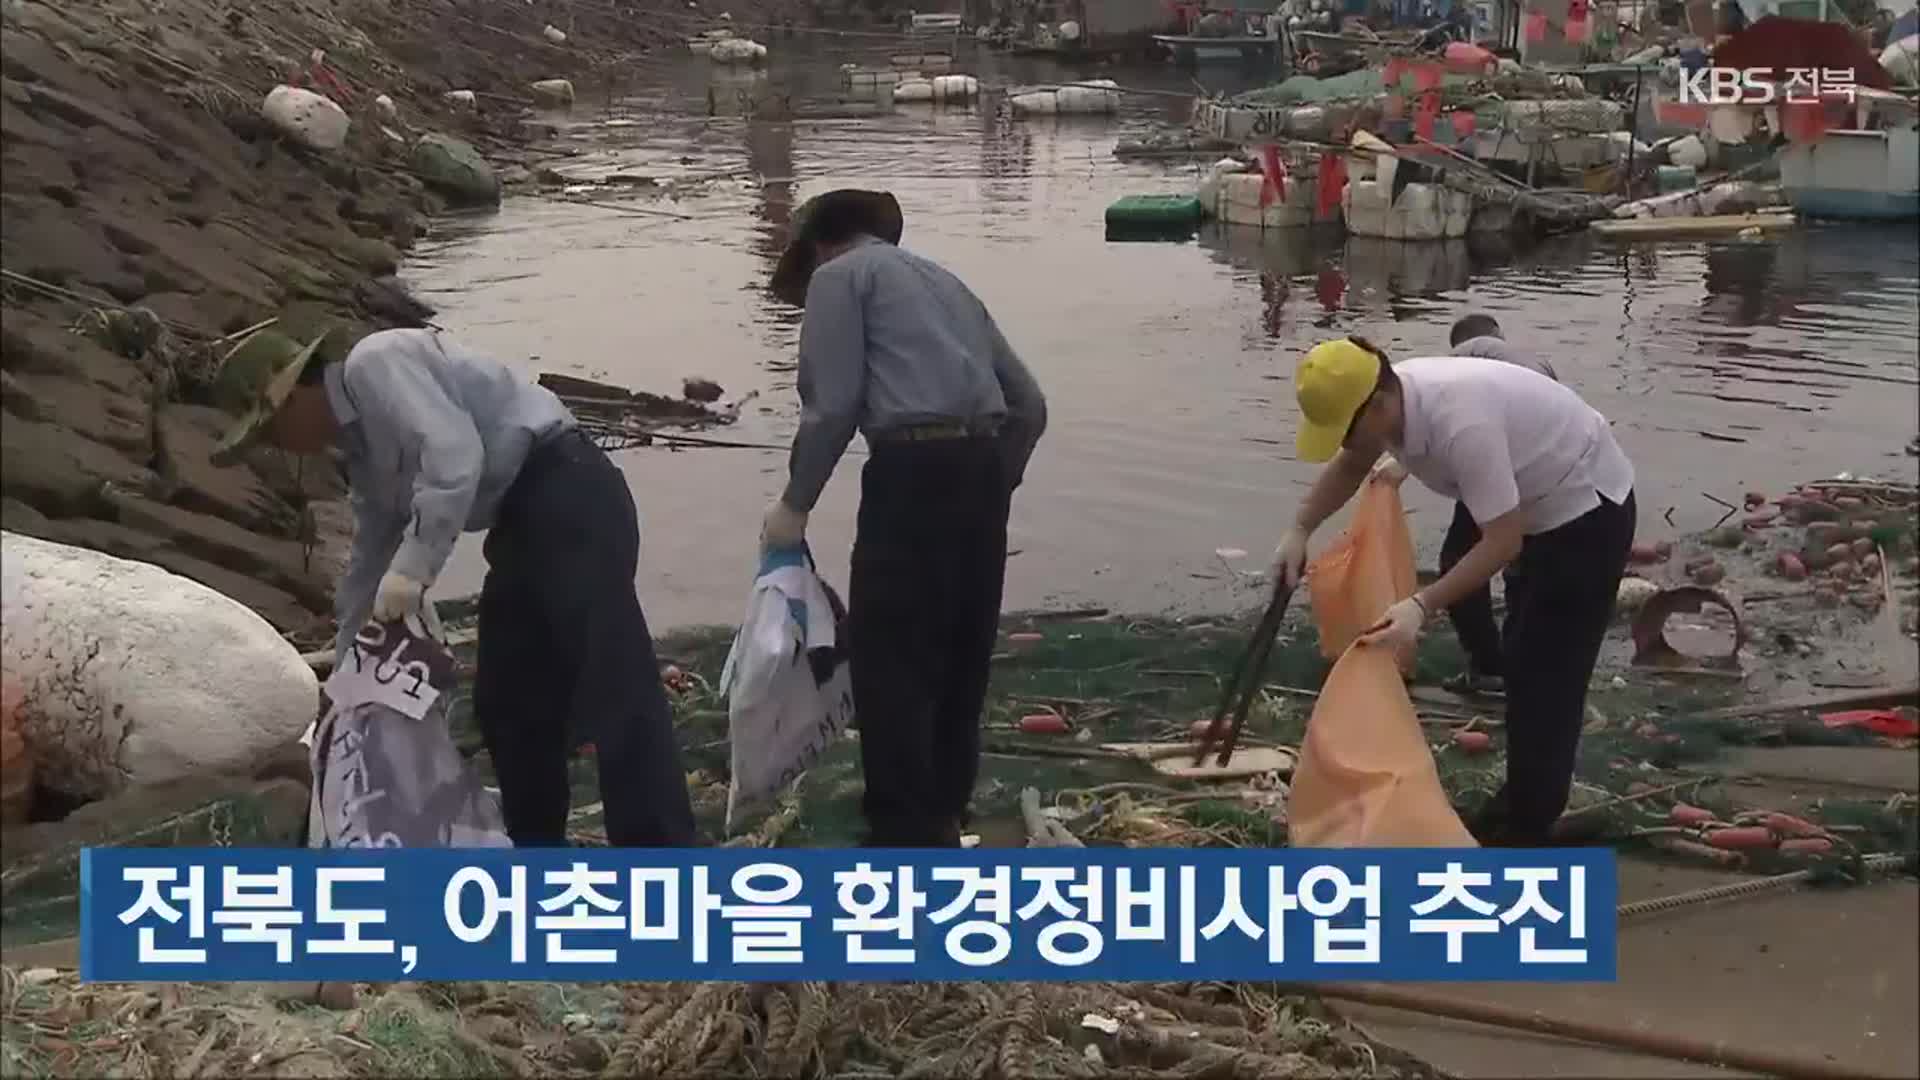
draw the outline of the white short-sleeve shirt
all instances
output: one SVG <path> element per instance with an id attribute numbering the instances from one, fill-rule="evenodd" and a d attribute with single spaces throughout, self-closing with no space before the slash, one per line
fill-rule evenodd
<path id="1" fill-rule="evenodd" d="M 1613 503 L 1622 503 L 1633 488 L 1635 471 L 1614 438 L 1607 420 L 1569 388 L 1527 367 L 1479 357 L 1416 357 L 1393 365 L 1404 395 L 1404 443 L 1395 455 L 1409 473 L 1435 492 L 1462 501 L 1476 522 L 1487 523 L 1519 508 L 1524 512 L 1527 535 L 1544 533 L 1576 519 L 1599 505 L 1601 495 Z"/>

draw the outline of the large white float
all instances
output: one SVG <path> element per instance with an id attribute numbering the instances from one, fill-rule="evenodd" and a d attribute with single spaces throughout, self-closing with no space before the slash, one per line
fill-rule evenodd
<path id="1" fill-rule="evenodd" d="M 1086 84 L 1064 86 L 1053 89 L 1038 90 L 1012 95 L 1008 101 L 1015 116 L 1040 115 L 1088 115 L 1111 114 L 1118 110 L 1121 95 L 1117 82 L 1104 80 L 1090 80 Z"/>
<path id="2" fill-rule="evenodd" d="M 350 124 L 347 114 L 332 100 L 318 93 L 301 88 L 279 85 L 266 96 L 261 108 L 262 116 L 281 134 L 313 150 L 330 151 L 339 149 L 345 142 Z"/>
<path id="3" fill-rule="evenodd" d="M 893 90 L 893 100 L 902 103 L 957 103 L 970 101 L 977 97 L 979 92 L 979 83 L 977 78 L 967 75 L 944 75 L 928 79 L 917 79 L 900 82 Z"/>
<path id="4" fill-rule="evenodd" d="M 246 769 L 267 753 L 297 739 L 319 709 L 317 676 L 296 650 L 260 614 L 208 587 L 155 566 L 13 533 L 0 533 L 0 663 L 17 691 L 19 729 L 31 755 L 37 784 L 74 797 L 96 799 L 130 786 L 157 783 L 212 772 Z"/>

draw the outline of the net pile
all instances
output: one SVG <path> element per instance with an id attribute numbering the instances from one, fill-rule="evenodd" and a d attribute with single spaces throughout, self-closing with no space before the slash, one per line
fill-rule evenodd
<path id="1" fill-rule="evenodd" d="M 82 985 L 72 974 L 7 968 L 3 974 L 4 1052 L 12 1073 L 165 1077 L 198 1075 L 616 1077 L 853 1077 L 1300 1078 L 1312 1080 L 1433 1075 L 1422 1066 L 1371 1045 L 1308 1000 L 1257 989 L 1206 984 L 636 984 L 425 983 L 309 998 L 293 984 Z"/>
<path id="2" fill-rule="evenodd" d="M 763 990 L 717 984 L 652 986 L 629 991 L 626 1018 L 603 1075 L 726 1075 L 946 1077 L 1336 1077 L 1344 1075 L 1384 1075 L 1371 1048 L 1310 1015 L 1303 1001 L 1246 989 L 1217 987 L 1026 984 L 843 985 L 810 983 Z"/>

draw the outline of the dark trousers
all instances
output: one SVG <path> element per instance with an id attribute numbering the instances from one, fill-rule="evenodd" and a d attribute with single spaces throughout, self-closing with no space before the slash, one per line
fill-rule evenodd
<path id="1" fill-rule="evenodd" d="M 1507 779 L 1476 823 L 1475 832 L 1483 842 L 1516 846 L 1544 846 L 1569 797 L 1590 680 L 1612 616 L 1636 526 L 1636 502 L 1631 492 L 1620 505 L 1608 501 L 1559 528 L 1527 538 L 1509 581 L 1501 650 L 1506 686 Z"/>
<path id="2" fill-rule="evenodd" d="M 1500 632 L 1494 616 L 1491 584 L 1484 585 L 1450 607 L 1446 613 L 1467 656 L 1472 673 L 1484 676 L 1499 676 L 1503 674 Z M 1456 502 L 1453 517 L 1442 544 L 1439 561 L 1439 572 L 1444 575 L 1466 555 L 1481 539 L 1481 531 L 1464 503 Z M 1510 566 L 1504 574 L 1510 596 L 1514 586 L 1515 568 Z"/>
<path id="3" fill-rule="evenodd" d="M 988 438 L 875 443 L 863 473 L 848 604 L 851 677 L 865 783 L 864 808 L 871 846 L 957 846 L 978 772 L 982 717 L 1004 583 L 1010 487 L 999 445 Z"/>
<path id="4" fill-rule="evenodd" d="M 692 811 L 651 636 L 635 592 L 639 537 L 636 510 L 624 477 L 608 457 L 579 432 L 570 432 L 534 450 L 505 496 L 483 547 L 488 567 L 481 595 L 474 709 L 499 782 L 506 825 L 516 847 L 563 846 L 570 805 L 569 758 L 584 741 L 594 742 L 608 839 L 613 846 L 686 846 L 695 842 Z"/>

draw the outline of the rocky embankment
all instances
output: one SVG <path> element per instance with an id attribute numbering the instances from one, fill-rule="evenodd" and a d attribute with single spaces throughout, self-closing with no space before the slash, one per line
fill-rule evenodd
<path id="1" fill-rule="evenodd" d="M 328 463 L 258 450 L 244 467 L 214 469 L 207 457 L 228 417 L 214 407 L 211 380 L 219 359 L 250 329 L 271 320 L 292 332 L 322 316 L 344 316 L 368 328 L 418 324 L 432 314 L 394 280 L 398 263 L 441 213 L 471 202 L 419 167 L 419 139 L 437 134 L 461 139 L 496 161 L 530 163 L 522 147 L 544 134 L 532 120 L 533 82 L 564 77 L 584 87 L 617 82 L 621 66 L 681 45 L 703 18 L 698 9 L 665 0 L 485 3 L 450 0 L 314 0 L 281 6 L 206 0 L 94 0 L 85 4 L 6 0 L 0 42 L 0 299 L 5 317 L 0 340 L 0 524 L 10 530 L 158 564 L 240 599 L 298 641 L 324 639 L 330 590 L 348 523 L 338 474 Z M 276 85 L 291 83 L 328 94 L 351 119 L 344 147 L 317 152 L 284 137 L 262 117 L 261 104 Z M 731 4 L 733 19 L 755 18 L 752 5 Z"/>

